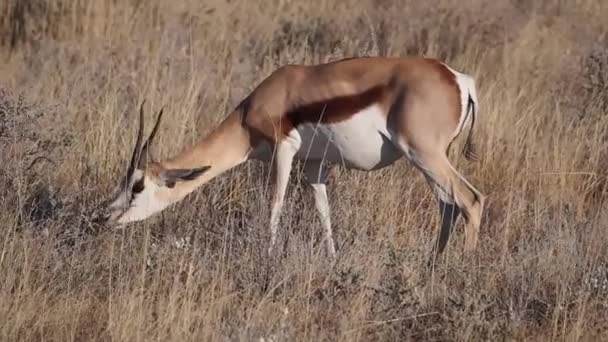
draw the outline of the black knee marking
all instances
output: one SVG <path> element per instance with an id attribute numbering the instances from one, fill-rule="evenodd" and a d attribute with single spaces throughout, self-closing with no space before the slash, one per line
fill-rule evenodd
<path id="1" fill-rule="evenodd" d="M 441 225 L 439 234 L 436 245 L 436 250 L 438 254 L 441 254 L 445 248 L 448 242 L 456 221 L 462 210 L 454 203 L 448 203 L 441 200 L 440 201 Z"/>

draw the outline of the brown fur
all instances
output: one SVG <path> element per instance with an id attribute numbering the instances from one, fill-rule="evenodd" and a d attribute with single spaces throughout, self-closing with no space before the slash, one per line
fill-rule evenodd
<path id="1" fill-rule="evenodd" d="M 148 174 L 153 177 L 161 170 L 198 168 L 210 166 L 209 170 L 195 180 L 177 183 L 174 188 L 166 193 L 166 202 L 175 202 L 218 175 L 251 158 L 250 153 L 266 142 L 278 149 L 277 166 L 282 169 L 281 187 L 276 189 L 273 210 L 275 220 L 280 211 L 294 152 L 281 147 L 293 144 L 293 140 L 281 145 L 294 128 L 303 123 L 310 122 L 332 123 L 350 119 L 354 115 L 374 103 L 385 109 L 387 124 L 396 135 L 394 143 L 424 174 L 443 206 L 457 205 L 461 209 L 466 221 L 465 232 L 466 236 L 465 249 L 472 250 L 476 245 L 484 197 L 453 168 L 447 158 L 446 151 L 456 134 L 462 110 L 459 86 L 453 73 L 445 66 L 436 60 L 421 58 L 393 58 L 375 57 L 350 59 L 312 66 L 294 65 L 282 67 L 263 80 L 212 133 L 198 143 L 174 157 L 151 168 Z M 439 243 L 439 252 L 446 245 Z M 443 229 L 452 224 L 441 224 Z"/>
<path id="2" fill-rule="evenodd" d="M 312 103 L 300 106 L 287 113 L 286 118 L 293 126 L 297 126 L 303 123 L 309 122 L 332 123 L 343 121 L 349 119 L 356 113 L 374 103 L 382 103 L 385 98 L 389 95 L 390 91 L 387 86 L 380 85 L 363 92 L 357 95 L 352 95 L 339 97 L 325 101 Z"/>
<path id="3" fill-rule="evenodd" d="M 404 88 L 408 98 L 414 99 L 420 96 L 431 109 L 423 108 L 425 112 L 416 115 L 430 120 L 432 125 L 455 131 L 460 118 L 460 93 L 453 74 L 443 65 L 436 60 L 414 57 L 394 58 L 382 57 L 349 59 L 312 66 L 292 65 L 280 68 L 263 81 L 238 108 L 245 116 L 245 123 L 273 143 L 277 142 L 295 126 L 303 122 L 333 122 L 346 120 L 363 108 L 373 102 L 379 102 L 390 107 L 386 102 L 398 87 Z M 418 107 L 418 105 L 410 102 L 409 106 Z"/>

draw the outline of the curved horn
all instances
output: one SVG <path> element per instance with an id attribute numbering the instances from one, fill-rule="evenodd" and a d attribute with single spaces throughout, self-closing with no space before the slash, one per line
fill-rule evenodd
<path id="1" fill-rule="evenodd" d="M 143 100 L 140 106 L 139 125 L 137 138 L 129 166 L 127 172 L 127 179 L 131 176 L 139 162 L 141 155 L 141 146 L 143 137 L 144 125 L 144 105 L 147 100 Z"/>
<path id="2" fill-rule="evenodd" d="M 141 150 L 140 157 L 138 161 L 138 168 L 143 169 L 148 161 L 148 153 L 151 145 L 157 133 L 162 117 L 164 110 L 164 106 L 158 113 L 156 122 L 150 135 L 144 144 Z"/>

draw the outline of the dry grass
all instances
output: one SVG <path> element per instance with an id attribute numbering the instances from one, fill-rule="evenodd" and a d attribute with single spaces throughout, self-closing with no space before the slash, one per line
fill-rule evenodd
<path id="1" fill-rule="evenodd" d="M 0 51 L 0 221 L 0 340 L 178 340 L 273 340 L 600 340 L 608 338 L 608 43 L 608 5 L 602 0 L 543 1 L 467 0 L 462 5 L 447 1 L 318 1 L 313 4 L 294 0 L 208 1 L 153 1 L 10 0 L 0 3 Z M 481 104 L 478 138 L 483 161 L 471 165 L 453 154 L 457 165 L 489 198 L 478 253 L 471 259 L 462 258 L 462 229 L 457 229 L 443 264 L 431 275 L 425 266 L 437 222 L 437 206 L 422 177 L 404 161 L 374 174 L 339 170 L 329 191 L 339 256 L 335 266 L 328 263 L 310 194 L 296 181 L 290 188 L 280 236 L 282 256 L 275 261 L 264 254 L 268 238 L 267 170 L 255 162 L 226 173 L 162 215 L 120 231 L 103 230 L 90 223 L 90 214 L 122 173 L 135 136 L 135 106 L 145 97 L 152 110 L 166 104 L 167 119 L 160 133 L 160 156 L 167 156 L 209 131 L 255 84 L 282 63 L 312 63 L 354 55 L 390 55 L 421 54 L 438 57 L 477 78 Z"/>

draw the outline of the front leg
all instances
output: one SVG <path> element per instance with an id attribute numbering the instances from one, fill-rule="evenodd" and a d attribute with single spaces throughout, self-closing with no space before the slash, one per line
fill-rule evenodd
<path id="1" fill-rule="evenodd" d="M 307 161 L 304 170 L 306 178 L 313 190 L 315 202 L 315 206 L 323 227 L 327 246 L 327 250 L 330 256 L 334 258 L 336 254 L 332 235 L 332 231 L 330 215 L 330 210 L 328 198 L 326 190 L 326 186 L 328 175 L 327 168 L 324 167 L 321 161 Z"/>
<path id="2" fill-rule="evenodd" d="M 298 132 L 294 129 L 282 140 L 277 143 L 276 147 L 275 170 L 275 184 L 271 210 L 270 225 L 270 230 L 271 234 L 270 241 L 270 245 L 268 251 L 271 254 L 275 245 L 278 227 L 285 196 L 294 157 L 299 149 L 301 144 L 301 138 Z"/>

